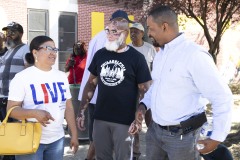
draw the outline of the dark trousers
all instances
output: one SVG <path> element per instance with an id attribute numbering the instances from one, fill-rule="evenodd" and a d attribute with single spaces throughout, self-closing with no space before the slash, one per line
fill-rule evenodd
<path id="1" fill-rule="evenodd" d="M 0 98 L 0 121 L 3 121 L 6 115 L 7 101 L 8 101 L 7 98 Z M 1 160 L 15 160 L 15 156 L 13 155 L 4 155 L 3 159 Z M 12 121 L 12 119 L 8 119 L 8 121 Z"/>
<path id="2" fill-rule="evenodd" d="M 233 160 L 232 154 L 231 153 L 226 146 L 225 146 L 221 144 L 219 144 L 217 148 L 217 149 L 210 153 L 205 155 L 201 155 L 204 159 L 205 160 Z"/>

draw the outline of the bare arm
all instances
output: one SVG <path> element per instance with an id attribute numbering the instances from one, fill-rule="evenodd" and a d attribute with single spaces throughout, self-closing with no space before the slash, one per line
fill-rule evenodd
<path id="1" fill-rule="evenodd" d="M 84 110 L 85 111 L 89 102 L 90 102 L 94 94 L 97 84 L 97 77 L 92 74 L 90 74 L 89 78 L 86 84 L 83 92 L 82 99 L 80 107 L 80 110 Z"/>
<path id="2" fill-rule="evenodd" d="M 77 152 L 79 143 L 78 142 L 78 137 L 76 125 L 75 118 L 74 110 L 73 108 L 72 101 L 73 100 L 69 99 L 66 101 L 66 105 L 65 116 L 68 126 L 69 127 L 71 132 L 71 136 L 70 147 L 73 151 L 75 153 Z"/>
<path id="3" fill-rule="evenodd" d="M 131 125 L 129 129 L 129 133 L 132 134 L 134 134 L 140 131 L 141 130 L 142 122 L 144 118 L 145 112 L 146 114 L 146 109 L 144 105 L 142 104 L 140 104 L 137 109 L 137 110 L 135 114 L 135 119 L 133 123 Z M 138 99 L 139 101 L 143 99 L 144 95 L 148 90 L 150 88 L 151 82 L 152 81 L 147 81 L 147 82 L 139 84 L 138 83 L 139 93 L 139 97 Z"/>
<path id="4" fill-rule="evenodd" d="M 144 95 L 148 90 L 149 89 L 152 82 L 153 81 L 147 81 L 147 82 L 139 84 L 138 83 L 139 93 L 139 101 L 141 101 L 143 99 Z M 139 121 L 141 124 L 142 122 L 144 114 L 145 116 L 146 110 L 146 109 L 144 105 L 140 104 L 137 109 L 135 117 L 136 117 L 135 119 Z"/>
<path id="5" fill-rule="evenodd" d="M 50 123 L 49 120 L 53 120 L 54 122 L 54 119 L 49 112 L 43 110 L 31 109 L 23 109 L 21 106 L 22 106 L 22 102 L 20 101 L 13 101 L 9 100 L 7 106 L 7 111 L 11 108 L 15 106 L 20 106 L 18 107 L 16 108 L 11 112 L 10 117 L 21 120 L 29 118 L 35 118 L 44 126 L 45 126 Z"/>
<path id="6" fill-rule="evenodd" d="M 84 88 L 82 98 L 81 98 L 82 100 L 80 106 L 79 112 L 78 114 L 77 123 L 79 130 L 84 131 L 82 130 L 86 130 L 85 129 L 84 123 L 85 119 L 84 113 L 88 106 L 88 105 L 92 98 L 94 94 L 97 84 L 97 77 L 92 74 L 90 74 L 89 78 Z"/>
<path id="7" fill-rule="evenodd" d="M 141 101 L 143 99 L 144 95 L 148 90 L 149 89 L 152 82 L 153 81 L 147 81 L 147 82 L 139 84 L 138 83 L 139 95 L 139 101 Z"/>

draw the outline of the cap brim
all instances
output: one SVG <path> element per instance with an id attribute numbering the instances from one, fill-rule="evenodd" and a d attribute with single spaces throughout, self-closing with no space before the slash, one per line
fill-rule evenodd
<path id="1" fill-rule="evenodd" d="M 2 31 L 4 31 L 8 29 L 8 27 L 4 27 L 3 29 L 2 27 Z"/>
<path id="2" fill-rule="evenodd" d="M 6 29 L 15 30 L 13 31 L 18 30 L 13 28 L 13 27 L 8 26 L 1 29 L 4 31 L 8 30 Z"/>

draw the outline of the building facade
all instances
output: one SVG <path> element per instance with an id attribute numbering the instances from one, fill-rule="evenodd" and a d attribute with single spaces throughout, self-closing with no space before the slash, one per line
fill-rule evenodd
<path id="1" fill-rule="evenodd" d="M 124 3 L 120 2 L 116 4 L 114 0 L 44 0 L 13 0 L 7 1 L 1 0 L 0 7 L 0 15 L 1 19 L 0 24 L 0 28 L 5 27 L 9 22 L 13 21 L 17 22 L 22 25 L 24 29 L 23 42 L 29 44 L 34 37 L 38 35 L 46 35 L 50 37 L 55 41 L 55 45 L 60 49 L 58 58 L 57 63 L 53 66 L 63 71 L 64 71 L 64 68 L 67 57 L 68 58 L 72 51 L 73 44 L 78 40 L 84 41 L 87 45 L 92 37 L 100 31 L 104 29 L 105 25 L 109 22 L 110 17 L 113 12 L 119 9 L 124 10 L 129 13 L 129 18 L 132 20 L 138 20 L 140 16 L 130 15 L 130 13 L 124 9 Z M 129 37 L 128 39 L 129 43 L 130 41 Z"/>

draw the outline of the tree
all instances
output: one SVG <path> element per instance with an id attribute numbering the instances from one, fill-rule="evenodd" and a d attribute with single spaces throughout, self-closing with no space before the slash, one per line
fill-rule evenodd
<path id="1" fill-rule="evenodd" d="M 232 27 L 238 23 L 240 19 L 240 0 L 143 0 L 143 15 L 146 15 L 149 10 L 153 7 L 160 4 L 169 6 L 174 9 L 177 13 L 184 14 L 188 17 L 195 19 L 202 28 L 203 28 L 204 34 L 208 43 L 209 48 L 209 52 L 212 56 L 216 64 L 217 56 L 219 52 L 219 45 L 222 37 L 224 33 L 230 26 Z M 128 5 L 136 1 L 130 0 L 126 0 Z"/>

